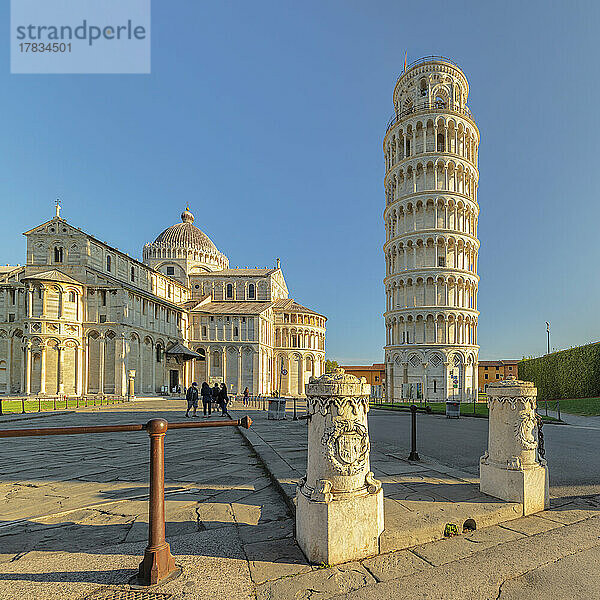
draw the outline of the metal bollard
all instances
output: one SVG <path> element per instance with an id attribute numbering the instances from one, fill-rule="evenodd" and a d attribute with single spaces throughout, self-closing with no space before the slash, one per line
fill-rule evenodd
<path id="1" fill-rule="evenodd" d="M 54 397 L 53 400 L 53 408 L 56 412 L 57 409 L 56 402 L 56 397 Z"/>
<path id="2" fill-rule="evenodd" d="M 297 415 L 296 397 L 294 397 L 293 400 L 293 420 L 298 420 Z"/>
<path id="3" fill-rule="evenodd" d="M 2 399 L 0 399 L 0 415 L 1 415 L 5 414 L 3 412 L 2 402 Z"/>
<path id="4" fill-rule="evenodd" d="M 417 433 L 416 422 L 417 406 L 413 404 L 410 406 L 411 414 L 411 451 L 408 458 L 409 461 L 419 461 L 420 459 L 419 455 L 417 451 L 417 443 L 416 439 Z"/>
<path id="5" fill-rule="evenodd" d="M 557 410 L 559 422 L 561 420 L 560 405 L 560 401 L 561 400 L 557 399 Z"/>
<path id="6" fill-rule="evenodd" d="M 41 404 L 41 399 L 42 398 L 38 397 L 38 412 L 41 412 L 42 411 Z"/>
<path id="7" fill-rule="evenodd" d="M 147 423 L 146 428 L 150 437 L 150 479 L 149 502 L 149 543 L 145 550 L 144 557 L 139 566 L 138 578 L 144 585 L 153 585 L 164 579 L 177 570 L 174 559 L 170 551 L 170 546 L 166 540 L 165 521 L 164 476 L 164 439 L 168 425 L 165 419 L 152 419 Z"/>
<path id="8" fill-rule="evenodd" d="M 22 404 L 22 414 L 25 414 L 25 400 L 23 399 L 21 400 Z"/>

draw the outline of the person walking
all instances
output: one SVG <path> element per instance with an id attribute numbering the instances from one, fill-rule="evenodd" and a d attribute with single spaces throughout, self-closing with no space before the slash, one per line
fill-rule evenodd
<path id="1" fill-rule="evenodd" d="M 218 405 L 220 392 L 219 385 L 220 384 L 216 383 L 212 389 L 212 398 L 213 410 L 216 410 L 216 406 Z"/>
<path id="2" fill-rule="evenodd" d="M 222 412 L 222 416 L 227 416 L 227 409 L 228 397 L 226 384 L 222 382 L 219 394 L 219 403 Z"/>
<path id="3" fill-rule="evenodd" d="M 246 387 L 243 393 L 243 405 L 245 406 L 249 406 L 249 400 L 250 396 L 249 389 L 250 388 Z"/>
<path id="4" fill-rule="evenodd" d="M 204 418 L 211 416 L 212 408 L 211 409 L 212 395 L 212 391 L 210 387 L 207 382 L 203 382 L 201 388 L 201 392 L 203 408 L 203 414 Z"/>
<path id="5" fill-rule="evenodd" d="M 195 381 L 188 390 L 186 395 L 187 405 L 187 410 L 185 416 L 189 418 L 189 412 L 192 407 L 193 409 L 193 417 L 197 417 L 196 413 L 198 405 L 198 393 L 197 384 Z"/>

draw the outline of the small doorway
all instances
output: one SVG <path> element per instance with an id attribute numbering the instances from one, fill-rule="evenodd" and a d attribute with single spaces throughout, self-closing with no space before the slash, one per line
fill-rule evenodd
<path id="1" fill-rule="evenodd" d="M 169 380 L 170 382 L 169 391 L 171 392 L 175 389 L 176 389 L 179 384 L 179 371 L 175 369 L 171 369 L 170 372 L 170 376 Z"/>

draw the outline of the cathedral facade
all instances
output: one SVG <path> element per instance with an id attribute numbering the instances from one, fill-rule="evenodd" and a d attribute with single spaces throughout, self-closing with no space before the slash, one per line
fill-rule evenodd
<path id="1" fill-rule="evenodd" d="M 194 223 L 193 215 L 186 207 L 180 222 L 164 230 L 153 242 L 145 245 L 141 262 L 67 223 L 57 206 L 56 217 L 24 233 L 27 239 L 26 266 L 0 266 L 0 395 L 65 395 L 79 396 L 93 394 L 127 395 L 127 379 L 133 377 L 136 395 L 151 396 L 190 386 L 192 381 L 225 382 L 230 392 L 240 394 L 247 386 L 252 395 L 267 395 L 278 389 L 281 395 L 304 395 L 304 386 L 312 375 L 319 376 L 324 370 L 326 317 L 290 299 L 279 261 L 271 268 L 230 268 L 228 259 Z"/>

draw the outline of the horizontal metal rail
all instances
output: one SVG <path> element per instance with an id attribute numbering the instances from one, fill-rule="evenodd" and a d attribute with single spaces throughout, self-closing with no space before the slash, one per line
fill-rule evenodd
<path id="1" fill-rule="evenodd" d="M 168 423 L 164 418 L 153 419 L 144 424 L 133 424 L 40 428 L 8 429 L 0 429 L 0 438 L 9 438 L 35 436 L 68 435 L 80 435 L 102 433 L 147 431 L 150 438 L 149 524 L 149 540 L 138 573 L 138 582 L 143 585 L 154 585 L 172 576 L 178 571 L 166 540 L 165 523 L 164 451 L 164 440 L 167 429 L 195 429 L 234 426 L 249 428 L 253 421 L 247 416 L 237 420 L 202 422 L 182 422 Z"/>

